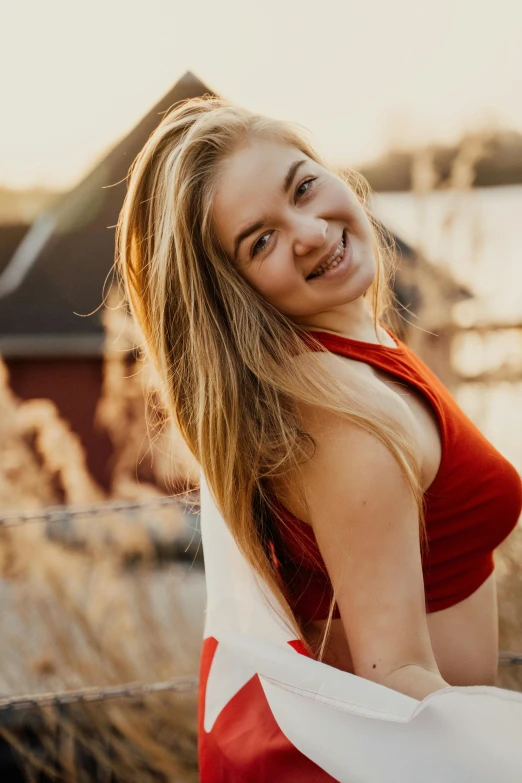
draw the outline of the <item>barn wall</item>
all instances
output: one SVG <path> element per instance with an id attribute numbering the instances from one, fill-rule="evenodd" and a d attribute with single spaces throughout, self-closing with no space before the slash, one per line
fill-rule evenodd
<path id="1" fill-rule="evenodd" d="M 94 413 L 100 394 L 102 382 L 102 360 L 97 358 L 88 359 L 82 358 L 61 359 L 11 359 L 6 361 L 10 376 L 10 384 L 14 393 L 21 399 L 46 398 L 54 402 L 63 418 L 67 421 L 80 438 L 86 451 L 88 468 L 92 475 L 106 490 L 110 487 L 110 464 L 112 453 L 111 444 L 105 432 L 94 424 Z"/>

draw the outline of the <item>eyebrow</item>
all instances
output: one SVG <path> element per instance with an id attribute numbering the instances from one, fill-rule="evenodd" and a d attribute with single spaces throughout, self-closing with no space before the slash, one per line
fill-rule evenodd
<path id="1" fill-rule="evenodd" d="M 262 228 L 266 223 L 266 219 L 260 219 L 243 230 L 236 238 L 234 245 L 234 252 L 233 257 L 235 262 L 237 260 L 237 256 L 241 243 L 252 234 Z M 291 187 L 297 171 L 301 165 L 307 162 L 307 159 L 301 159 L 293 162 L 290 166 L 284 180 L 282 190 L 283 194 L 286 195 L 289 191 Z"/>

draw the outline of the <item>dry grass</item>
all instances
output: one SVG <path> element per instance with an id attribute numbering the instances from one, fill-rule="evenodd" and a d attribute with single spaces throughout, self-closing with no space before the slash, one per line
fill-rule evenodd
<path id="1" fill-rule="evenodd" d="M 36 522 L 0 531 L 0 573 L 4 612 L 0 637 L 2 694 L 54 691 L 135 682 L 153 683 L 188 674 L 197 674 L 203 622 L 204 588 L 202 572 L 181 565 L 159 568 L 154 558 L 154 540 L 174 540 L 185 529 L 180 510 L 170 506 L 146 512 L 109 513 L 80 517 L 57 537 L 48 535 L 57 528 Z M 10 391 L 6 369 L 0 358 L 0 510 L 31 510 L 57 504 L 87 505 L 110 499 L 142 499 L 163 494 L 153 481 L 138 480 L 135 463 L 144 449 L 154 450 L 154 469 L 160 478 L 173 467 L 166 455 L 165 433 L 148 444 L 143 382 L 126 340 L 125 323 L 117 310 L 109 317 L 108 338 L 114 345 L 107 351 L 104 393 L 98 412 L 115 445 L 116 456 L 111 491 L 108 496 L 89 475 L 81 444 L 49 400 L 18 401 Z M 185 782 L 197 781 L 196 694 L 165 693 L 145 697 L 25 712 L 24 725 L 36 725 L 40 749 L 35 755 L 20 735 L 2 726 L 1 734 L 24 753 L 28 779 L 40 780 L 39 774 L 66 781 Z M 186 456 L 176 462 L 175 480 L 193 486 L 195 479 Z"/>
<path id="2" fill-rule="evenodd" d="M 59 495 L 53 481 L 53 477 L 40 457 L 35 446 L 35 433 L 27 424 L 25 417 L 25 405 L 16 400 L 9 387 L 7 370 L 0 357 L 0 508 L 31 509 L 59 502 Z"/>
<path id="3" fill-rule="evenodd" d="M 107 686 L 139 681 L 147 683 L 167 680 L 176 675 L 196 674 L 201 635 L 202 585 L 196 574 L 177 567 L 158 571 L 145 561 L 130 572 L 122 563 L 118 549 L 109 548 L 94 561 L 91 552 L 68 552 L 25 527 L 8 532 L 10 551 L 18 554 L 16 564 L 9 562 L 3 576 L 8 579 L 9 622 L 1 637 L 3 690 L 13 693 L 66 690 L 92 685 Z M 47 708 L 38 712 L 39 740 L 44 745 L 47 764 L 61 768 L 63 780 L 100 780 L 104 776 L 119 781 L 197 781 L 196 741 L 196 696 L 164 693 L 137 700 L 127 700 L 71 706 L 64 710 Z M 88 755 L 91 772 L 85 767 Z M 97 770 L 93 777 L 92 764 Z"/>
<path id="4" fill-rule="evenodd" d="M 167 418 L 162 407 L 159 383 L 151 365 L 136 354 L 135 347 L 142 342 L 132 320 L 120 305 L 117 291 L 112 291 L 104 315 L 105 336 L 103 387 L 96 413 L 96 424 L 103 427 L 109 435 L 114 450 L 111 493 L 112 497 L 131 499 L 159 493 L 158 486 L 172 495 L 199 485 L 199 468 L 179 434 Z"/>
<path id="5" fill-rule="evenodd" d="M 513 532 L 495 553 L 497 586 L 499 610 L 499 649 L 522 654 L 522 526 L 520 522 Z M 522 665 L 511 667 L 500 667 L 497 680 L 497 684 L 501 687 L 522 692 Z"/>

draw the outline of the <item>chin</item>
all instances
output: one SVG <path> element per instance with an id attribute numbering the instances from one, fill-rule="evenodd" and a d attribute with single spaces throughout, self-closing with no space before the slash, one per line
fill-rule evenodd
<path id="1" fill-rule="evenodd" d="M 377 274 L 377 265 L 375 259 L 372 254 L 371 259 L 368 259 L 368 261 L 361 270 L 361 274 L 360 276 L 361 282 L 361 286 L 365 292 L 370 288 L 375 281 Z"/>
<path id="2" fill-rule="evenodd" d="M 347 301 L 354 301 L 364 296 L 368 293 L 376 278 L 377 269 L 373 258 L 371 263 L 364 267 L 359 269 L 350 281 L 347 294 Z"/>

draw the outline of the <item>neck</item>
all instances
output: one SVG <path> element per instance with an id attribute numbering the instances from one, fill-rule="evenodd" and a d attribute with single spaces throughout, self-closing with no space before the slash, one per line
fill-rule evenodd
<path id="1" fill-rule="evenodd" d="M 372 310 L 369 304 L 362 296 L 352 302 L 341 305 L 330 310 L 302 318 L 293 319 L 307 330 L 319 330 L 331 332 L 353 339 L 368 342 L 378 342 L 374 327 Z"/>

